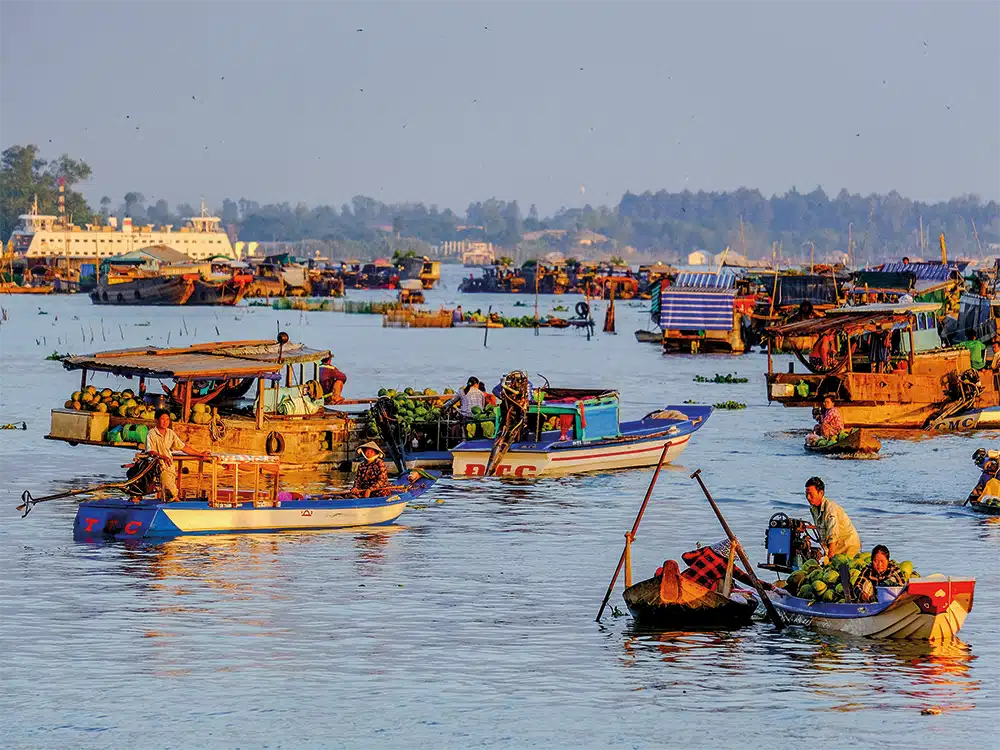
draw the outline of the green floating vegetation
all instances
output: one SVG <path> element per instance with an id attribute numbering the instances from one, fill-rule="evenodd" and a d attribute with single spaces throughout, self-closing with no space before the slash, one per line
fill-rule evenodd
<path id="1" fill-rule="evenodd" d="M 746 404 L 740 402 L 729 400 L 731 401 L 722 402 L 714 404 L 712 408 L 723 410 L 740 410 L 746 408 Z"/>
<path id="2" fill-rule="evenodd" d="M 702 383 L 723 384 L 740 384 L 749 382 L 748 378 L 737 377 L 735 373 L 729 373 L 724 375 L 716 373 L 712 379 L 701 375 L 697 375 L 693 378 L 694 382 Z"/>
<path id="3" fill-rule="evenodd" d="M 56 349 L 52 353 L 44 358 L 47 361 L 60 361 L 64 358 L 72 356 L 70 353 L 60 354 Z"/>

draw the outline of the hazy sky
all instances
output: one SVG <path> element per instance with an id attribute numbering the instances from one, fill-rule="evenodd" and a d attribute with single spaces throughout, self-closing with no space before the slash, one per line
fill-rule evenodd
<path id="1" fill-rule="evenodd" d="M 564 206 L 617 202 L 624 191 L 759 188 L 767 195 L 791 188 L 885 192 L 893 189 L 919 200 L 939 200 L 970 192 L 1000 199 L 1000 2 L 944 2 L 646 2 L 429 3 L 211 2 L 3 2 L 0 6 L 0 140 L 3 146 L 36 142 L 47 156 L 65 152 L 88 161 L 95 175 L 84 191 L 94 206 L 104 193 L 118 202 L 128 189 L 170 202 L 233 199 L 340 204 L 361 193 L 389 202 L 418 200 L 463 211 L 469 201 L 495 197 L 536 204 L 543 214 Z"/>

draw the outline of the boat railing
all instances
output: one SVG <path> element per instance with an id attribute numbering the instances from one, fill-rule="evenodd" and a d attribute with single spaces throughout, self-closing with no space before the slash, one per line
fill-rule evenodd
<path id="1" fill-rule="evenodd" d="M 210 507 L 238 507 L 243 503 L 252 503 L 254 507 L 272 507 L 276 504 L 280 481 L 280 461 L 277 457 L 236 454 L 215 454 L 205 457 L 174 454 L 172 459 L 177 466 L 178 499 L 182 501 L 205 500 Z"/>

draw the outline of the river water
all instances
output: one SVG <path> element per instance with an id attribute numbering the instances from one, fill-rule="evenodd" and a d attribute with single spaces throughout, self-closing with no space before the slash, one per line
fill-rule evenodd
<path id="1" fill-rule="evenodd" d="M 94 307 L 85 296 L 34 298 L 0 300 L 8 318 L 0 326 L 0 422 L 26 421 L 27 431 L 0 431 L 0 743 L 4 747 L 595 747 L 600 746 L 837 747 L 870 742 L 885 748 L 996 747 L 995 717 L 1000 706 L 1000 523 L 958 507 L 978 477 L 970 458 L 976 447 L 996 447 L 996 434 L 885 441 L 880 460 L 856 462 L 807 455 L 800 445 L 812 421 L 808 412 L 767 405 L 763 383 L 765 356 L 662 356 L 656 346 L 634 341 L 648 303 L 617 306 L 618 335 L 492 330 L 484 348 L 482 330 L 383 330 L 379 316 L 240 309 Z M 141 547 L 81 545 L 72 541 L 73 500 L 43 503 L 24 521 L 14 509 L 26 487 L 37 495 L 120 477 L 128 452 L 45 441 L 49 412 L 78 387 L 78 377 L 44 355 L 140 345 L 272 337 L 279 328 L 306 344 L 331 348 L 349 379 L 346 396 L 370 396 L 379 386 L 458 387 L 472 374 L 490 382 L 511 368 L 542 374 L 560 386 L 610 386 L 621 390 L 624 418 L 637 417 L 669 402 L 741 400 L 746 411 L 716 411 L 674 466 L 662 473 L 634 546 L 635 579 L 647 578 L 663 560 L 723 536 L 690 473 L 698 467 L 751 556 L 760 561 L 765 522 L 777 510 L 808 518 L 803 482 L 817 474 L 852 517 L 867 549 L 880 541 L 920 571 L 978 578 L 975 606 L 958 641 L 937 646 L 857 640 L 790 629 L 778 634 L 766 622 L 732 633 L 635 633 L 628 615 L 593 620 L 652 472 L 634 471 L 527 482 L 444 480 L 392 527 L 338 532 L 187 538 Z M 428 301 L 525 313 L 511 298 L 457 294 L 458 269 L 448 269 L 442 289 L 431 292 Z M 703 385 L 692 378 L 719 372 L 749 377 L 746 385 Z M 542 313 L 559 303 L 571 306 L 579 297 L 542 297 Z M 611 603 L 624 612 L 620 580 Z M 353 299 L 385 298 L 388 293 L 351 293 Z"/>

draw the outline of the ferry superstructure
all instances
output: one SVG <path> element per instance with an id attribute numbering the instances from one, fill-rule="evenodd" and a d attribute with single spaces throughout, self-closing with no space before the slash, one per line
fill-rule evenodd
<path id="1" fill-rule="evenodd" d="M 228 236 L 221 226 L 221 218 L 207 214 L 203 202 L 200 216 L 187 218 L 185 225 L 177 229 L 168 224 L 157 228 L 152 225 L 134 226 L 130 217 L 124 218 L 119 229 L 115 217 L 110 217 L 106 224 L 88 224 L 84 227 L 76 226 L 56 216 L 37 213 L 37 200 L 28 213 L 20 215 L 20 223 L 12 233 L 9 246 L 12 250 L 14 258 L 23 258 L 44 263 L 68 258 L 72 261 L 98 261 L 156 245 L 164 245 L 183 253 L 194 260 L 204 260 L 219 256 L 238 259 Z"/>

